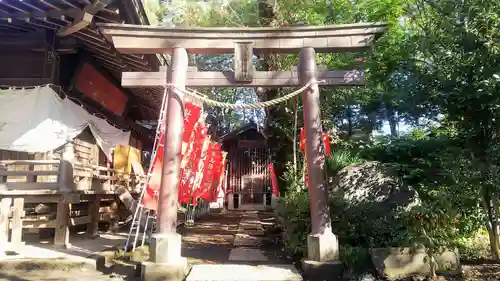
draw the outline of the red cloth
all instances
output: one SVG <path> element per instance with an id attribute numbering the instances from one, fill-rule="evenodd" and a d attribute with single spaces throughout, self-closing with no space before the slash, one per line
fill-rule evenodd
<path id="1" fill-rule="evenodd" d="M 207 152 L 204 162 L 202 176 L 199 186 L 198 190 L 195 192 L 196 196 L 206 200 L 210 199 L 210 194 L 213 178 L 213 173 L 215 166 L 215 149 L 214 143 L 210 143 Z"/>
<path id="2" fill-rule="evenodd" d="M 268 166 L 270 173 L 271 182 L 272 186 L 272 194 L 276 196 L 276 197 L 280 197 L 279 189 L 278 186 L 278 182 L 276 174 L 274 169 L 273 164 L 269 164 Z"/>
<path id="3" fill-rule="evenodd" d="M 165 114 L 160 126 L 160 135 L 158 139 L 156 154 L 152 156 L 154 157 L 153 164 L 148 172 L 151 175 L 149 180 L 146 184 L 146 192 L 142 203 L 147 208 L 156 210 L 158 198 L 157 197 L 160 188 L 162 167 L 164 148 L 163 146 L 164 142 L 165 120 L 166 114 Z M 184 103 L 184 129 L 182 137 L 181 158 L 181 166 L 183 158 L 187 152 L 192 153 L 187 149 L 192 145 L 190 144 L 193 140 L 193 132 L 196 124 L 199 120 L 201 115 L 201 108 L 191 103 Z M 179 197 L 184 198 L 186 194 L 185 189 L 185 184 L 183 184 L 184 167 L 181 167 L 179 189 Z M 154 195 L 156 190 L 156 196 Z"/>
<path id="4" fill-rule="evenodd" d="M 330 141 L 331 141 L 329 136 L 327 132 L 323 133 L 323 140 L 325 151 L 324 150 L 325 154 L 325 155 L 329 155 L 331 152 L 331 148 Z"/>
<path id="5" fill-rule="evenodd" d="M 216 143 L 215 145 L 214 143 L 214 157 L 213 161 L 214 165 L 211 178 L 212 178 L 212 184 L 209 191 L 210 195 L 209 196 L 206 200 L 210 202 L 216 202 L 221 187 L 220 182 L 221 184 L 221 174 L 223 173 L 224 163 L 224 156 L 222 152 L 220 144 Z"/>
<path id="6" fill-rule="evenodd" d="M 301 150 L 305 150 L 305 130 L 306 129 L 302 128 L 300 130 L 300 144 L 299 146 Z"/>

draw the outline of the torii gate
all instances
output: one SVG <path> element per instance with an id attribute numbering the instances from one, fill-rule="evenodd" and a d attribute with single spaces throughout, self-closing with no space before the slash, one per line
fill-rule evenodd
<path id="1" fill-rule="evenodd" d="M 283 87 L 311 85 L 302 93 L 306 139 L 309 201 L 312 225 L 311 233 L 308 237 L 308 257 L 303 262 L 303 269 L 312 273 L 328 268 L 331 276 L 338 264 L 338 244 L 336 236 L 332 232 L 328 204 L 328 193 L 324 171 L 324 160 L 321 154 L 322 134 L 318 80 L 324 80 L 324 86 L 339 86 L 360 85 L 364 83 L 362 72 L 356 71 L 338 71 L 318 70 L 316 63 L 316 52 L 351 52 L 366 49 L 386 28 L 385 24 L 367 23 L 361 24 L 318 26 L 301 26 L 280 28 L 169 28 L 113 24 L 99 24 L 102 34 L 112 41 L 118 51 L 129 54 L 149 54 L 172 53 L 172 62 L 170 67 L 161 69 L 157 72 L 123 72 L 121 84 L 125 87 L 157 87 L 169 84 L 183 90 L 188 87 Z M 168 99 L 165 145 L 157 223 L 157 232 L 150 247 L 151 263 L 143 265 L 143 279 L 148 279 L 158 276 L 160 268 L 164 277 L 173 280 L 184 278 L 181 267 L 185 263 L 181 257 L 181 237 L 176 233 L 178 180 L 179 176 L 179 164 L 183 126 L 183 94 L 178 91 L 170 91 Z M 258 52 L 291 53 L 299 52 L 299 63 L 298 70 L 280 72 L 266 71 L 254 71 L 252 60 L 254 50 Z M 194 68 L 188 67 L 188 53 L 207 54 L 235 53 L 235 72 L 199 72 Z"/>

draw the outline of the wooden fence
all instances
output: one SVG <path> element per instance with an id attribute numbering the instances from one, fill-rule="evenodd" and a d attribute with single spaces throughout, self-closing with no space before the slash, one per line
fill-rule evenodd
<path id="1" fill-rule="evenodd" d="M 102 221 L 110 223 L 111 227 L 116 227 L 121 216 L 118 199 L 116 195 L 118 188 L 126 188 L 130 193 L 135 194 L 139 192 L 144 182 L 144 175 L 129 174 L 106 167 L 77 162 L 69 165 L 62 169 L 65 164 L 62 160 L 0 160 L 0 196 L 1 200 L 0 217 L 0 248 L 5 244 L 14 249 L 22 245 L 23 229 L 36 232 L 40 229 L 55 229 L 54 244 L 60 246 L 69 246 L 69 227 L 85 224 L 87 225 L 87 232 L 91 237 L 97 234 L 98 223 Z M 65 178 L 72 179 L 69 183 L 63 180 Z"/>

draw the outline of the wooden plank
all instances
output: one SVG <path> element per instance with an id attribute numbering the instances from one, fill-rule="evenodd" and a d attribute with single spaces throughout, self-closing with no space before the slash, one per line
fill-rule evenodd
<path id="1" fill-rule="evenodd" d="M 19 249 L 22 245 L 22 235 L 23 223 L 22 221 L 25 214 L 24 213 L 24 198 L 16 198 L 14 199 L 13 208 L 12 222 L 11 239 L 11 245 L 12 245 L 14 249 Z"/>
<path id="2" fill-rule="evenodd" d="M 91 221 L 91 217 L 89 216 L 82 216 L 80 217 L 70 218 L 70 223 L 69 221 L 70 226 L 73 226 L 85 224 L 89 224 Z"/>
<path id="3" fill-rule="evenodd" d="M 298 73 L 293 71 L 258 71 L 254 72 L 254 78 L 251 82 L 245 83 L 238 83 L 234 77 L 234 71 L 220 72 L 198 71 L 196 72 L 187 72 L 187 78 L 186 87 L 194 88 L 213 87 L 297 87 L 302 85 L 299 80 Z M 318 70 L 318 80 L 321 86 L 352 86 L 364 84 L 364 72 L 357 70 L 337 70 L 333 71 L 323 70 Z M 122 86 L 131 88 L 140 87 L 158 87 L 166 85 L 166 78 L 164 72 L 122 72 Z"/>
<path id="4" fill-rule="evenodd" d="M 59 165 L 59 161 L 53 160 L 0 160 L 0 164 L 7 165 Z"/>
<path id="5" fill-rule="evenodd" d="M 71 211 L 71 204 L 66 200 L 65 200 L 64 196 L 61 196 L 59 201 L 57 204 L 56 225 L 55 230 L 54 245 L 60 247 L 69 247 L 69 215 Z"/>
<path id="6" fill-rule="evenodd" d="M 74 19 L 73 24 L 68 27 L 63 27 L 58 30 L 57 35 L 63 37 L 63 36 L 67 36 L 87 27 L 92 21 L 93 19 L 93 15 L 89 13 L 83 12 L 82 12 L 79 17 Z"/>
<path id="7" fill-rule="evenodd" d="M 39 170 L 27 170 L 19 171 L 21 170 L 15 171 L 1 171 L 0 169 L 0 176 L 25 176 L 29 177 L 38 176 L 49 176 L 58 175 L 60 171 L 54 170 L 45 170 L 47 171 Z M 37 181 L 31 181 L 31 183 L 35 182 Z M 30 165 L 31 168 L 34 165 Z"/>
<path id="8" fill-rule="evenodd" d="M 4 249 L 7 247 L 9 234 L 9 220 L 10 210 L 12 202 L 12 198 L 3 198 L 1 199 L 0 212 L 0 249 Z"/>
<path id="9" fill-rule="evenodd" d="M 0 183 L 0 194 L 7 194 L 3 192 L 10 191 L 20 191 L 18 192 L 32 190 L 35 191 L 33 192 L 40 191 L 42 195 L 47 190 L 57 190 L 60 186 L 56 183 L 33 183 L 13 182 L 9 182 L 5 183 Z"/>
<path id="10" fill-rule="evenodd" d="M 32 229 L 51 228 L 56 228 L 57 223 L 56 225 L 57 220 L 42 220 L 38 221 L 23 221 L 23 228 L 28 229 Z"/>
<path id="11" fill-rule="evenodd" d="M 89 207 L 88 212 L 90 216 L 91 220 L 89 222 L 87 226 L 87 235 L 90 237 L 94 237 L 98 236 L 98 226 L 100 215 L 100 213 L 101 195 L 97 194 L 89 204 L 88 209 Z"/>

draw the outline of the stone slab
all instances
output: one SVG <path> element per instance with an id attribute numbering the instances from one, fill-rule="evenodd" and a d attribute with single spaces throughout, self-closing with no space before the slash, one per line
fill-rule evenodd
<path id="1" fill-rule="evenodd" d="M 426 275 L 430 275 L 430 266 L 425 248 L 421 247 L 416 249 L 408 248 L 377 248 L 371 249 L 371 259 L 378 274 L 385 277 L 390 280 L 394 280 L 407 277 L 415 274 Z M 456 274 L 460 274 L 461 272 L 460 257 L 457 249 L 448 249 L 442 248 L 434 256 L 437 263 L 437 267 L 436 271 L 439 273 Z"/>
<path id="2" fill-rule="evenodd" d="M 149 262 L 143 262 L 141 265 L 141 281 L 179 281 L 184 280 L 188 271 L 188 267 L 187 258 L 182 257 L 175 263 L 163 264 L 159 263 Z"/>
<path id="3" fill-rule="evenodd" d="M 235 247 L 255 247 L 259 246 L 262 240 L 262 237 L 251 236 L 246 234 L 236 234 L 234 239 L 234 243 L 233 243 Z"/>
<path id="4" fill-rule="evenodd" d="M 238 247 L 240 248 L 235 248 L 231 249 L 229 257 L 230 262 L 231 261 L 267 261 L 268 259 L 263 253 L 261 250 L 257 249 L 248 248 L 242 247 Z"/>
<path id="5" fill-rule="evenodd" d="M 336 281 L 342 277 L 344 268 L 343 264 L 339 261 L 331 261 L 321 262 L 304 259 L 301 260 L 301 264 L 303 275 L 306 280 Z"/>
<path id="6" fill-rule="evenodd" d="M 188 281 L 210 281 L 214 280 L 221 281 L 297 281 L 303 281 L 302 277 L 293 265 L 244 265 L 222 264 L 217 265 L 213 264 L 203 264 L 201 265 L 194 265 L 185 280 Z"/>

